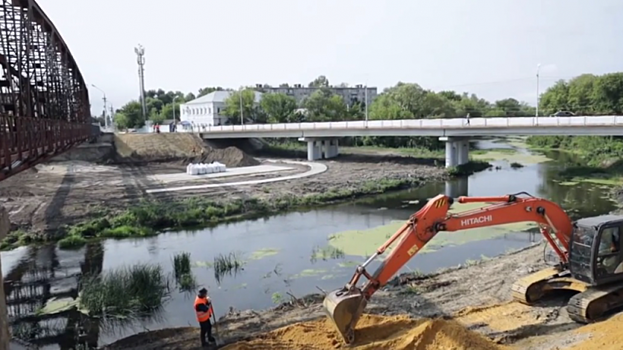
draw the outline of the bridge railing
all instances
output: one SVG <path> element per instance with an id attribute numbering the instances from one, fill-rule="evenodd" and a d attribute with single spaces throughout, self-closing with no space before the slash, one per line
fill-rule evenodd
<path id="1" fill-rule="evenodd" d="M 470 118 L 469 125 L 466 118 L 440 119 L 385 120 L 330 122 L 298 123 L 263 124 L 255 124 L 205 127 L 194 131 L 207 132 L 263 132 L 321 130 L 333 130 L 396 129 L 436 129 L 471 128 L 509 128 L 532 127 L 583 127 L 617 125 L 623 125 L 623 116 L 576 116 L 574 117 L 530 117 L 502 118 L 498 117 L 492 118 Z"/>

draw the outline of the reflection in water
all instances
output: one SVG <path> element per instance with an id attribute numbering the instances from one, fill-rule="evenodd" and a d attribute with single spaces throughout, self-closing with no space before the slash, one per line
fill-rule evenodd
<path id="1" fill-rule="evenodd" d="M 457 198 L 461 196 L 468 196 L 468 184 L 469 178 L 465 177 L 466 178 L 461 178 L 450 180 L 445 182 L 445 195 L 453 198 Z"/>
<path id="2" fill-rule="evenodd" d="M 103 260 L 101 244 L 97 243 L 89 245 L 84 249 L 85 253 L 84 261 L 79 261 L 75 259 L 59 259 L 57 248 L 53 245 L 38 247 L 29 247 L 26 254 L 18 262 L 6 275 L 4 286 L 7 297 L 8 313 L 13 335 L 17 338 L 27 341 L 38 346 L 46 346 L 56 344 L 61 349 L 73 349 L 78 341 L 83 342 L 91 346 L 97 346 L 99 335 L 99 326 L 75 309 L 63 311 L 53 314 L 39 315 L 40 310 L 52 299 L 63 299 L 67 298 L 76 299 L 78 295 L 80 275 L 88 271 L 101 272 Z"/>

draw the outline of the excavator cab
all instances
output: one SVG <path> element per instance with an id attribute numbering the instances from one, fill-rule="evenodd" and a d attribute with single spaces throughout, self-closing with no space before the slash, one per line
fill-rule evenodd
<path id="1" fill-rule="evenodd" d="M 573 232 L 569 252 L 569 270 L 573 278 L 593 286 L 597 286 L 623 280 L 623 249 L 621 240 L 623 232 L 623 216 L 617 215 L 604 215 L 602 216 L 580 219 L 573 224 Z"/>

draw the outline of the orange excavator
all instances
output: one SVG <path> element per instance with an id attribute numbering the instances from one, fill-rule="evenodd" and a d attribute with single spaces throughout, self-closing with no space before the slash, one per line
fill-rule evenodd
<path id="1" fill-rule="evenodd" d="M 577 322 L 586 323 L 594 321 L 623 306 L 623 250 L 621 244 L 621 234 L 623 230 L 623 216 L 606 215 L 572 221 L 561 207 L 555 203 L 523 193 L 496 197 L 458 197 L 458 203 L 482 203 L 484 207 L 453 214 L 448 212 L 455 199 L 441 194 L 433 198 L 409 219 L 397 232 L 357 269 L 350 281 L 343 287 L 327 294 L 323 303 L 327 315 L 333 322 L 348 345 L 355 340 L 355 327 L 372 295 L 381 288 L 420 250 L 440 231 L 457 231 L 512 223 L 531 222 L 538 224 L 541 233 L 559 259 L 559 263 L 520 279 L 512 287 L 512 298 L 528 305 L 541 298 L 561 290 L 578 291 L 568 302 L 567 309 L 570 318 Z M 387 256 L 372 275 L 365 268 L 376 258 L 384 254 L 391 247 Z M 356 286 L 363 275 L 368 280 L 360 287 Z"/>

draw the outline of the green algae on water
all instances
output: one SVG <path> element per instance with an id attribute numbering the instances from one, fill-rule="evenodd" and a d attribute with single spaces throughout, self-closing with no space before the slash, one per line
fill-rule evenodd
<path id="1" fill-rule="evenodd" d="M 276 255 L 279 253 L 279 249 L 271 248 L 264 248 L 253 252 L 250 257 L 251 260 L 257 260 Z"/>
<path id="2" fill-rule="evenodd" d="M 328 271 L 325 269 L 305 269 L 300 272 L 300 273 L 293 276 L 293 278 L 309 277 L 322 275 L 327 273 Z"/>
<path id="3" fill-rule="evenodd" d="M 329 244 L 343 251 L 346 255 L 366 257 L 369 253 L 374 251 L 380 246 L 386 242 L 389 237 L 399 230 L 406 221 L 394 221 L 389 224 L 365 230 L 351 230 L 331 235 L 334 237 L 329 242 Z M 515 223 L 463 230 L 455 232 L 440 232 L 418 253 L 430 253 L 444 247 L 462 245 L 467 243 L 501 237 L 510 233 L 525 231 L 537 226 L 533 223 L 529 222 L 523 222 L 519 223 Z M 450 212 L 454 213 L 458 213 L 487 206 L 487 203 L 470 203 L 468 204 L 454 204 Z"/>

